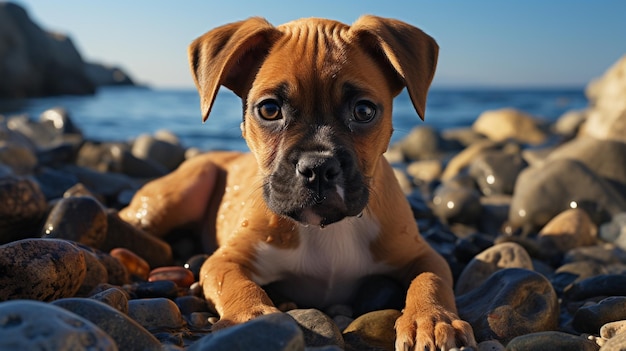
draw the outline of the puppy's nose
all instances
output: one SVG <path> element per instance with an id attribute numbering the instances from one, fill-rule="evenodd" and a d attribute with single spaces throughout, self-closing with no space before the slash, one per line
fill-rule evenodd
<path id="1" fill-rule="evenodd" d="M 317 183 L 317 185 L 332 184 L 341 173 L 341 169 L 339 161 L 335 158 L 321 155 L 311 154 L 304 154 L 299 160 L 296 166 L 297 176 L 304 177 L 309 184 L 313 184 Z"/>

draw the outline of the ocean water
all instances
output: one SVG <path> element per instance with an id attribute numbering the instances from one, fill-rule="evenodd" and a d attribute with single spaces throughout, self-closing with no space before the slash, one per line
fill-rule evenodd
<path id="1" fill-rule="evenodd" d="M 28 114 L 35 121 L 44 110 L 55 107 L 65 107 L 73 120 L 89 140 L 110 141 L 130 140 L 143 133 L 152 133 L 163 129 L 170 130 L 178 136 L 185 147 L 197 147 L 203 150 L 246 150 L 245 142 L 241 137 L 239 126 L 242 116 L 241 100 L 231 92 L 223 89 L 219 93 L 210 117 L 206 123 L 201 122 L 198 93 L 194 89 L 181 90 L 153 89 L 134 87 L 108 87 L 100 89 L 94 96 L 70 96 L 17 100 L 0 100 L 0 115 Z M 421 121 L 413 109 L 405 90 L 394 101 L 394 132 L 392 143 L 405 137 L 414 126 L 429 125 L 440 130 L 451 128 L 470 126 L 482 111 L 507 107 L 517 108 L 545 121 L 554 121 L 566 111 L 585 108 L 588 103 L 582 89 L 499 89 L 475 88 L 434 88 L 429 92 L 425 123 Z"/>

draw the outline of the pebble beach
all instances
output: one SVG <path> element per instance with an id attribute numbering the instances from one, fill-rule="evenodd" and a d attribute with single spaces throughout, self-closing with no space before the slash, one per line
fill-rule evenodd
<path id="1" fill-rule="evenodd" d="M 0 122 L 0 350 L 50 349 L 135 350 L 393 350 L 393 325 L 402 307 L 402 289 L 385 277 L 370 277 L 349 304 L 332 306 L 322 312 L 286 301 L 276 302 L 286 313 L 265 316 L 212 334 L 209 327 L 220 317 L 204 299 L 197 283 L 199 268 L 208 253 L 202 251 L 201 232 L 196 228 L 179 228 L 167 233 L 148 233 L 124 221 L 118 214 L 142 185 L 175 169 L 180 163 L 202 151 L 183 147 L 174 133 L 164 131 L 119 142 L 100 142 L 86 139 L 67 111 L 57 107 L 37 116 L 2 116 Z M 626 82 L 626 56 L 587 86 L 588 108 L 567 113 L 550 125 L 518 109 L 485 110 L 469 128 L 438 130 L 424 126 L 414 128 L 407 137 L 391 146 L 385 155 L 392 164 L 412 206 L 416 222 L 427 241 L 446 258 L 454 273 L 456 299 L 460 316 L 473 326 L 479 350 L 620 350 L 626 346 Z"/>

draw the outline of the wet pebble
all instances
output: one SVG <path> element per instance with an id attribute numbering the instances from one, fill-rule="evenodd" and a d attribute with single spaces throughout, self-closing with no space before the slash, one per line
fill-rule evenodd
<path id="1" fill-rule="evenodd" d="M 167 267 L 160 267 L 153 270 L 149 273 L 148 281 L 152 282 L 166 280 L 174 282 L 177 286 L 187 288 L 195 281 L 193 273 L 189 270 L 183 267 L 177 266 L 169 266 Z"/>
<path id="2" fill-rule="evenodd" d="M 555 330 L 558 324 L 559 308 L 556 294 L 549 281 L 541 275 L 530 270 L 517 268 L 507 268 L 496 272 L 479 286 L 465 294 L 456 297 L 456 302 L 460 317 L 470 323 L 474 329 L 475 337 L 478 342 L 495 339 L 505 343 L 518 336 L 535 332 Z"/>
<path id="3" fill-rule="evenodd" d="M 25 239 L 0 246 L 0 274 L 0 301 L 12 299 L 30 299 L 42 301 L 51 301 L 59 298 L 74 296 L 79 289 L 86 275 L 87 270 L 84 252 L 71 242 L 55 239 Z"/>
<path id="4" fill-rule="evenodd" d="M 63 239 L 75 241 L 94 248 L 100 248 L 105 241 L 108 227 L 106 210 L 97 200 L 89 196 L 77 196 L 64 198 L 58 201 L 51 211 L 46 220 L 42 230 L 42 237 Z"/>
<path id="5" fill-rule="evenodd" d="M 335 345 L 344 348 L 344 342 L 341 331 L 329 316 L 316 309 L 295 309 L 287 312 L 298 324 L 303 332 L 305 343 L 308 347 L 314 347 L 331 345 Z"/>
<path id="6" fill-rule="evenodd" d="M 150 273 L 150 268 L 148 263 L 143 259 L 133 252 L 127 249 L 123 248 L 115 248 L 108 253 L 116 259 L 125 267 L 129 274 L 133 275 L 143 280 L 147 280 Z"/>
<path id="7" fill-rule="evenodd" d="M 276 313 L 259 317 L 246 323 L 217 331 L 201 338 L 187 349 L 189 351 L 221 351 L 242 350 L 275 351 L 303 350 L 305 346 L 304 336 L 297 322 L 290 316 L 284 313 Z"/>
<path id="8" fill-rule="evenodd" d="M 23 300 L 17 300 L 0 303 L 0 349 L 7 350 L 85 350 L 114 351 L 119 350 L 114 340 L 101 329 L 89 321 L 60 307 L 50 304 L 37 301 Z"/>

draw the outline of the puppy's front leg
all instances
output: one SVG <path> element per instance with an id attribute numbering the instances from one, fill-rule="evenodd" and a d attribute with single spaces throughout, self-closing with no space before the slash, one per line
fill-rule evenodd
<path id="1" fill-rule="evenodd" d="M 244 256 L 227 247 L 221 247 L 201 266 L 200 281 L 206 299 L 212 302 L 220 316 L 220 320 L 211 328 L 215 330 L 246 322 L 261 315 L 279 312 L 263 289 L 251 280 L 252 272 Z"/>
<path id="2" fill-rule="evenodd" d="M 455 347 L 464 346 L 476 347 L 472 328 L 467 322 L 460 320 L 457 314 L 451 274 L 446 261 L 433 250 L 429 248 L 420 258 L 412 262 L 410 270 L 417 275 L 411 282 L 407 293 L 406 304 L 402 315 L 396 322 L 396 351 L 413 350 L 448 350 Z"/>

